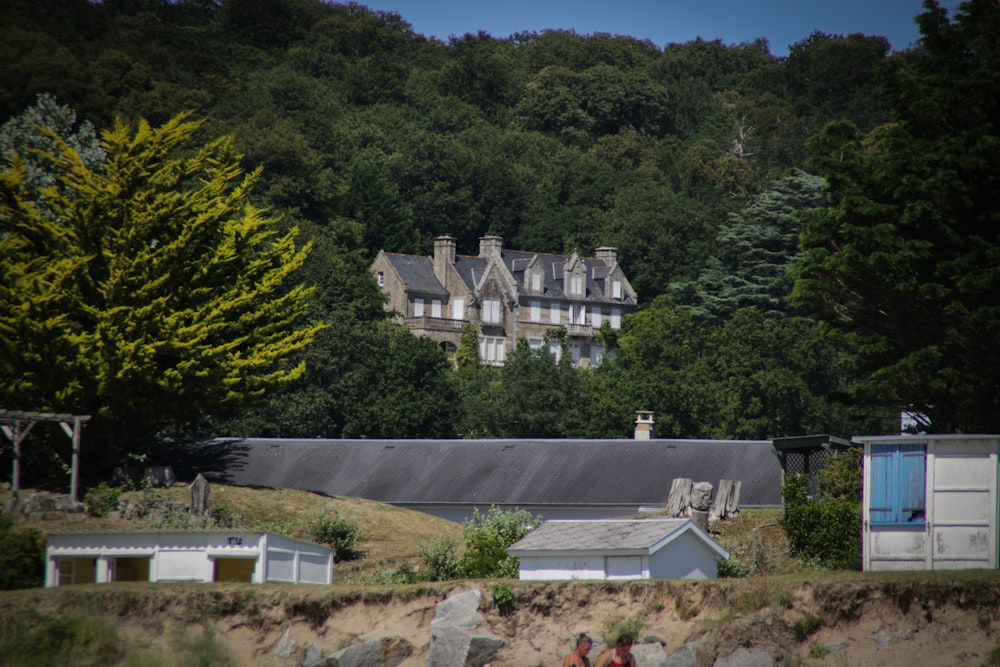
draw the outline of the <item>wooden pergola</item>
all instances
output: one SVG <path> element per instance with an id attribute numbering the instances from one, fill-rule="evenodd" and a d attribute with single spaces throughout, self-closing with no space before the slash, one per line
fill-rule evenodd
<path id="1" fill-rule="evenodd" d="M 0 409 L 0 430 L 13 443 L 12 490 L 13 497 L 18 499 L 20 487 L 20 465 L 21 443 L 37 422 L 54 422 L 59 423 L 63 431 L 72 440 L 72 453 L 70 495 L 73 502 L 78 502 L 78 475 L 82 424 L 90 419 L 91 415 L 78 415 L 58 413 L 21 411 Z"/>

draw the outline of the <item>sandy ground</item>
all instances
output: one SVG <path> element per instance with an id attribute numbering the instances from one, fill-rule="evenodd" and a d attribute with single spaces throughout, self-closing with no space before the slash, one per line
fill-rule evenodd
<path id="1" fill-rule="evenodd" d="M 615 620 L 638 620 L 642 623 L 641 638 L 656 637 L 668 654 L 693 641 L 701 642 L 699 661 L 705 666 L 741 647 L 757 646 L 768 650 L 781 664 L 848 666 L 909 665 L 981 665 L 999 641 L 1000 611 L 995 601 L 1000 581 L 991 582 L 992 597 L 978 597 L 976 602 L 934 594 L 935 600 L 901 599 L 886 594 L 876 581 L 870 585 L 790 583 L 749 580 L 709 586 L 684 582 L 512 584 L 516 599 L 515 612 L 504 616 L 492 605 L 490 585 L 471 584 L 401 587 L 390 593 L 360 593 L 345 601 L 334 594 L 294 587 L 260 587 L 258 594 L 241 602 L 252 608 L 241 610 L 226 602 L 207 620 L 218 641 L 226 647 L 235 664 L 289 667 L 300 664 L 306 648 L 314 643 L 327 655 L 361 641 L 391 637 L 406 640 L 414 649 L 402 667 L 425 666 L 430 652 L 430 625 L 437 604 L 451 595 L 478 586 L 482 594 L 482 630 L 506 641 L 490 667 L 559 665 L 577 633 L 586 632 L 600 641 Z M 119 619 L 121 631 L 132 643 L 169 665 L 171 648 L 201 635 L 206 624 L 160 594 L 160 601 L 144 605 L 148 610 Z M 286 633 L 297 645 L 293 656 L 279 657 L 275 651 Z"/>

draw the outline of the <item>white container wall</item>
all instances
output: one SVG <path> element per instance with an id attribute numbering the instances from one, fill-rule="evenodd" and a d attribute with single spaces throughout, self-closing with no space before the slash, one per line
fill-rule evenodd
<path id="1" fill-rule="evenodd" d="M 46 587 L 86 583 L 108 583 L 130 581 L 169 582 L 187 581 L 204 582 L 226 581 L 252 583 L 268 582 L 330 584 L 333 580 L 333 551 L 328 547 L 273 534 L 241 531 L 213 532 L 178 532 L 90 533 L 51 533 L 48 539 L 46 577 Z"/>
<path id="2" fill-rule="evenodd" d="M 998 568 L 998 454 L 1000 450 L 1000 435 L 926 435 L 922 436 L 856 437 L 865 447 L 865 465 L 863 519 L 863 569 L 867 571 L 981 569 Z"/>

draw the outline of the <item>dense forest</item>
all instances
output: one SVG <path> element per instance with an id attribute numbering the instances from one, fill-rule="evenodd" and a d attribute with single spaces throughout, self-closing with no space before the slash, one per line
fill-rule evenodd
<path id="1" fill-rule="evenodd" d="M 320 0 L 0 0 L 0 151 L 4 170 L 0 188 L 0 408 L 94 414 L 85 434 L 106 466 L 141 455 L 155 442 L 194 436 L 403 437 L 629 437 L 636 409 L 654 410 L 661 437 L 766 438 L 802 434 L 898 433 L 900 411 L 910 411 L 927 431 L 1000 430 L 1000 220 L 995 201 L 1000 189 L 1000 7 L 992 0 L 970 0 L 952 16 L 929 0 L 917 20 L 923 37 L 913 49 L 893 53 L 883 36 L 806 34 L 779 59 L 764 39 L 733 45 L 699 40 L 662 46 L 629 37 L 553 30 L 498 37 L 479 32 L 437 41 L 414 33 L 404 16 Z M 606 342 L 615 351 L 598 368 L 578 369 L 520 345 L 501 369 L 464 362 L 455 367 L 434 344 L 390 323 L 368 266 L 379 250 L 427 255 L 441 233 L 457 237 L 459 253 L 476 254 L 480 235 L 499 234 L 508 248 L 557 253 L 614 246 L 641 305 Z M 166 243 L 198 217 L 201 205 L 219 220 L 239 219 L 252 280 L 222 274 L 202 280 L 205 237 Z M 189 298 L 183 327 L 166 299 L 137 298 L 174 280 L 171 295 Z M 221 311 L 241 326 L 200 332 Z M 243 208 L 220 200 L 215 189 L 231 188 Z M 186 259 L 161 265 L 164 243 Z M 200 193 L 201 199 L 170 200 L 171 190 Z M 180 205 L 194 212 L 184 220 L 166 210 Z M 55 262 L 52 248 L 74 246 Z"/>

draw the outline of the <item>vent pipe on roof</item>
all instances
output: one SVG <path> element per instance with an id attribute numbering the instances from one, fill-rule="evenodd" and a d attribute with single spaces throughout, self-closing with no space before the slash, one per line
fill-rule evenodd
<path id="1" fill-rule="evenodd" d="M 655 426 L 654 413 L 651 411 L 643 411 L 641 410 L 636 412 L 636 417 L 634 435 L 634 440 L 647 440 L 655 438 Z"/>

